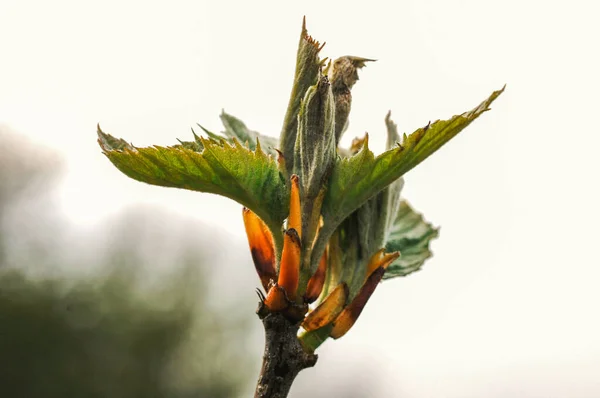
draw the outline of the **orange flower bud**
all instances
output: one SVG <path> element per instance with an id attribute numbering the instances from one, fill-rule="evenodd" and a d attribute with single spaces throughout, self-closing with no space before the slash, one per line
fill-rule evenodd
<path id="1" fill-rule="evenodd" d="M 273 285 L 268 291 L 267 297 L 264 301 L 265 306 L 272 312 L 281 311 L 289 307 L 289 302 L 286 296 L 286 294 L 282 287 L 277 285 Z"/>
<path id="2" fill-rule="evenodd" d="M 255 213 L 245 207 L 243 210 L 243 218 L 250 248 L 251 253 L 255 267 L 265 291 L 269 291 L 269 284 L 277 279 L 277 274 L 275 266 L 276 262 L 272 235 L 269 229 L 266 225 Z"/>
<path id="3" fill-rule="evenodd" d="M 278 285 L 284 289 L 289 299 L 293 301 L 296 299 L 296 292 L 298 288 L 299 280 L 299 275 L 301 248 L 300 239 L 295 229 L 289 229 L 285 231 L 283 248 L 279 272 Z"/>
<path id="4" fill-rule="evenodd" d="M 381 280 L 385 272 L 384 267 L 379 267 L 370 275 L 356 296 L 352 301 L 338 316 L 333 323 L 333 328 L 330 334 L 335 340 L 343 336 L 354 324 L 358 318 L 370 297 Z"/>
<path id="5" fill-rule="evenodd" d="M 297 233 L 299 238 L 302 238 L 301 208 L 300 204 L 300 200 L 299 177 L 296 175 L 292 175 L 290 179 L 291 181 L 290 206 L 287 228 L 290 229 L 295 229 Z"/>

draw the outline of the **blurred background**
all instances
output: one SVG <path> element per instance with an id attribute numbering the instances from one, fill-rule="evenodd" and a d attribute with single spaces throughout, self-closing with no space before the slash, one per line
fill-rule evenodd
<path id="1" fill-rule="evenodd" d="M 417 275 L 382 283 L 349 335 L 321 347 L 318 366 L 300 373 L 291 397 L 600 397 L 600 260 L 597 250 L 600 194 L 598 188 L 600 132 L 595 122 L 600 84 L 598 5 L 593 2 L 490 1 L 302 2 L 104 1 L 100 2 L 3 0 L 0 4 L 0 385 L 0 397 L 250 397 L 260 365 L 263 343 L 262 326 L 255 316 L 257 280 L 247 248 L 239 205 L 217 196 L 148 186 L 126 178 L 101 154 L 95 140 L 95 125 L 138 146 L 176 144 L 176 138 L 188 139 L 197 121 L 213 131 L 221 129 L 218 117 L 222 107 L 264 134 L 277 135 L 287 106 L 302 15 L 306 15 L 310 35 L 327 44 L 321 54 L 334 58 L 347 54 L 379 59 L 363 70 L 353 92 L 353 110 L 344 143 L 368 130 L 375 151 L 384 149 L 384 115 L 390 110 L 401 131 L 410 132 L 430 121 L 466 111 L 506 83 L 508 87 L 491 110 L 440 151 L 407 175 L 404 196 L 442 231 L 433 247 L 435 255 Z"/>

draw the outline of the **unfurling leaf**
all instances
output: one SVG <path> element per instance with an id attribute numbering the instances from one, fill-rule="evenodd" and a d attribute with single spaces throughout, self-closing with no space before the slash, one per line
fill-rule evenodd
<path id="1" fill-rule="evenodd" d="M 311 264 L 315 267 L 330 236 L 341 222 L 373 196 L 392 183 L 429 156 L 461 131 L 479 116 L 488 110 L 492 102 L 503 92 L 504 88 L 494 92 L 478 106 L 470 111 L 455 116 L 448 120 L 439 120 L 415 131 L 407 137 L 395 148 L 387 151 L 376 157 L 368 147 L 368 138 L 364 143 L 363 148 L 352 157 L 339 159 L 334 167 L 322 207 L 322 214 L 324 221 L 324 226 L 314 249 Z"/>
<path id="2" fill-rule="evenodd" d="M 298 130 L 294 152 L 294 173 L 299 176 L 301 192 L 300 199 L 302 212 L 302 241 L 305 248 L 310 250 L 320 222 L 321 206 L 327 185 L 327 181 L 331 172 L 336 156 L 336 149 L 334 131 L 334 102 L 330 84 L 326 76 L 322 76 L 316 85 L 309 88 L 302 102 L 298 118 Z"/>
<path id="3" fill-rule="evenodd" d="M 296 142 L 296 136 L 298 128 L 298 116 L 301 103 L 308 89 L 317 83 L 318 74 L 323 63 L 319 58 L 319 52 L 322 46 L 308 34 L 306 27 L 304 19 L 297 53 L 296 66 L 292 90 L 280 137 L 280 149 L 285 159 L 288 175 L 292 175 L 294 168 L 294 149 Z"/>
<path id="4" fill-rule="evenodd" d="M 368 147 L 368 140 L 364 145 L 362 150 L 352 158 L 340 160 L 336 165 L 330 180 L 329 188 L 323 206 L 323 213 L 325 220 L 335 222 L 343 219 L 368 199 L 397 179 L 433 153 L 461 131 L 480 115 L 489 109 L 490 104 L 502 93 L 503 89 L 494 93 L 474 109 L 444 121 L 437 121 L 417 130 L 409 136 L 398 146 L 375 157 Z"/>
<path id="5" fill-rule="evenodd" d="M 181 146 L 175 147 L 156 147 L 136 148 L 103 132 L 98 128 L 99 143 L 104 153 L 115 166 L 125 174 L 133 179 L 155 185 L 180 188 L 222 195 L 238 202 L 256 213 L 268 226 L 274 236 L 276 247 L 281 247 L 281 236 L 279 232 L 283 221 L 288 215 L 289 195 L 285 180 L 281 177 L 274 159 L 262 151 L 259 144 L 254 152 L 241 145 L 236 139 L 233 146 L 223 141 L 219 142 L 213 139 L 199 138 L 204 150 L 199 153 Z"/>

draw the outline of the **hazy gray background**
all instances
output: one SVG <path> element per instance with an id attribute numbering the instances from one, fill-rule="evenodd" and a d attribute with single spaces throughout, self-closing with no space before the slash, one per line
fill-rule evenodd
<path id="1" fill-rule="evenodd" d="M 212 231 L 201 239 L 241 260 L 222 262 L 210 277 L 214 300 L 237 300 L 244 311 L 254 310 L 255 287 L 238 204 L 210 195 L 146 186 L 122 176 L 101 154 L 95 142 L 95 124 L 138 145 L 171 144 L 189 136 L 189 127 L 198 122 L 215 131 L 220 128 L 218 117 L 221 107 L 245 121 L 249 127 L 272 135 L 278 134 L 289 94 L 301 19 L 306 14 L 310 35 L 327 44 L 321 54 L 332 57 L 349 54 L 379 59 L 364 70 L 354 92 L 353 111 L 345 142 L 368 130 L 375 150 L 383 149 L 383 117 L 390 108 L 401 130 L 410 132 L 432 120 L 463 112 L 506 83 L 508 88 L 487 114 L 406 177 L 405 197 L 432 222 L 442 226 L 440 239 L 433 244 L 435 256 L 419 274 L 382 284 L 355 327 L 342 340 L 324 345 L 318 367 L 301 373 L 296 393 L 313 390 L 319 384 L 333 388 L 351 383 L 358 397 L 597 397 L 600 393 L 600 291 L 600 261 L 597 251 L 600 194 L 598 188 L 600 132 L 595 121 L 599 104 L 598 7 L 594 1 L 546 2 L 521 1 L 301 2 L 223 2 L 22 1 L 4 0 L 0 5 L 0 124 L 54 150 L 64 158 L 65 175 L 56 189 L 56 216 L 65 217 L 77 237 L 133 205 L 153 205 Z M 259 321 L 249 323 L 257 360 L 262 344 Z M 236 289 L 218 290 L 227 277 L 236 279 Z"/>

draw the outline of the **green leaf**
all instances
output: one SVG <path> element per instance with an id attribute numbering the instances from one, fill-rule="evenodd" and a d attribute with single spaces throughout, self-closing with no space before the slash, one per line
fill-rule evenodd
<path id="1" fill-rule="evenodd" d="M 416 213 L 406 201 L 402 200 L 394 223 L 390 231 L 389 237 L 385 247 L 387 252 L 400 251 L 401 255 L 387 269 L 383 278 L 387 279 L 401 276 L 405 276 L 420 269 L 425 261 L 432 256 L 429 246 L 431 240 L 438 236 L 439 230 L 424 220 L 421 214 Z"/>
<path id="2" fill-rule="evenodd" d="M 272 156 L 265 154 L 258 143 L 254 151 L 242 146 L 237 139 L 233 138 L 233 145 L 218 140 L 197 137 L 204 150 L 199 153 L 182 145 L 175 147 L 156 147 L 138 148 L 104 133 L 98 128 L 98 141 L 104 153 L 115 166 L 125 174 L 133 179 L 155 185 L 180 188 L 221 195 L 234 200 L 255 212 L 271 229 L 276 240 L 281 234 L 274 233 L 279 231 L 288 213 L 289 195 L 285 180 L 280 176 L 276 162 Z"/>
<path id="3" fill-rule="evenodd" d="M 323 203 L 322 212 L 325 224 L 313 253 L 312 261 L 313 267 L 318 259 L 319 253 L 337 226 L 354 211 L 368 200 L 428 157 L 466 127 L 474 120 L 489 109 L 490 104 L 503 92 L 504 88 L 494 92 L 484 101 L 472 110 L 443 121 L 439 120 L 415 131 L 409 137 L 405 135 L 402 143 L 376 157 L 368 147 L 368 137 L 364 141 L 363 148 L 355 155 L 351 157 L 338 159 L 329 181 L 329 187 Z"/>

